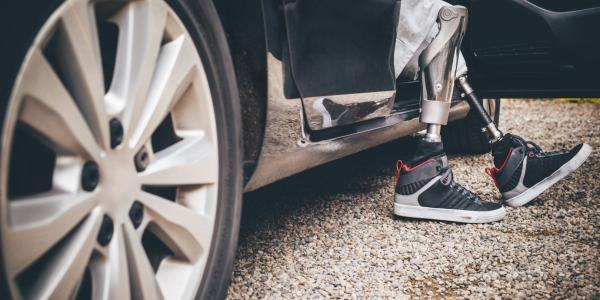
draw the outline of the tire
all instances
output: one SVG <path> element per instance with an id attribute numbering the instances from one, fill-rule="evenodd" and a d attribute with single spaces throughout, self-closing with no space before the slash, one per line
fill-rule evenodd
<path id="1" fill-rule="evenodd" d="M 204 0 L 166 0 L 166 8 L 175 13 L 176 25 L 181 24 L 191 39 L 191 47 L 196 50 L 201 66 L 197 69 L 191 69 L 189 79 L 192 84 L 180 92 L 173 92 L 173 97 L 192 98 L 184 102 L 191 103 L 197 107 L 212 108 L 211 112 L 201 126 L 208 126 L 201 136 L 211 136 L 207 139 L 212 142 L 211 146 L 218 154 L 217 158 L 209 163 L 206 168 L 211 169 L 210 165 L 214 163 L 216 176 L 213 183 L 201 183 L 188 178 L 189 182 L 175 183 L 167 188 L 165 183 L 157 183 L 156 189 L 152 184 L 139 184 L 140 194 L 152 194 L 151 199 L 168 198 L 157 207 L 183 207 L 198 214 L 203 214 L 209 211 L 212 229 L 210 236 L 197 227 L 185 227 L 186 223 L 178 223 L 179 220 L 165 217 L 160 220 L 162 212 L 151 206 L 153 200 L 147 203 L 142 201 L 142 220 L 148 217 L 150 221 L 140 221 L 136 224 L 132 215 L 133 205 L 125 207 L 125 212 L 115 208 L 117 216 L 112 216 L 113 211 L 104 206 L 104 202 L 98 204 L 84 216 L 75 227 L 57 242 L 53 244 L 49 250 L 34 261 L 23 267 L 23 271 L 10 275 L 11 255 L 21 255 L 10 249 L 17 249 L 7 242 L 16 242 L 30 248 L 36 246 L 29 240 L 19 239 L 10 233 L 14 229 L 8 219 L 18 218 L 13 213 L 14 199 L 10 198 L 19 193 L 10 192 L 15 190 L 41 193 L 54 188 L 53 181 L 57 171 L 51 169 L 49 174 L 51 184 L 34 182 L 23 187 L 23 179 L 32 174 L 37 173 L 36 168 L 41 166 L 55 168 L 57 162 L 43 164 L 37 157 L 33 157 L 28 161 L 16 160 L 17 154 L 21 152 L 15 150 L 13 143 L 26 131 L 17 131 L 17 121 L 22 124 L 20 103 L 28 100 L 15 100 L 26 65 L 32 56 L 30 48 L 40 46 L 36 41 L 48 25 L 65 6 L 64 2 L 56 0 L 39 2 L 26 0 L 3 3 L 0 12 L 0 29 L 11 42 L 0 45 L 0 63 L 3 67 L 0 71 L 0 137 L 2 144 L 0 155 L 0 223 L 2 229 L 0 233 L 0 298 L 4 299 L 40 296 L 57 296 L 66 291 L 58 289 L 50 290 L 58 294 L 39 294 L 35 287 L 46 287 L 43 276 L 45 271 L 52 270 L 46 262 L 64 249 L 69 249 L 73 245 L 77 245 L 75 236 L 79 235 L 82 230 L 88 228 L 99 231 L 89 231 L 95 234 L 93 250 L 105 248 L 104 252 L 89 254 L 83 263 L 91 265 L 92 260 L 105 255 L 103 259 L 108 260 L 111 249 L 129 251 L 131 240 L 128 231 L 111 224 L 121 219 L 131 223 L 124 224 L 121 228 L 133 228 L 134 232 L 142 224 L 148 228 L 159 228 L 152 232 L 154 238 L 159 240 L 159 244 L 168 248 L 165 255 L 155 259 L 147 251 L 155 250 L 155 244 L 140 233 L 140 244 L 137 249 L 145 250 L 146 259 L 135 262 L 131 259 L 141 252 L 127 252 L 125 268 L 129 268 L 129 272 L 118 272 L 120 277 L 124 273 L 127 280 L 127 291 L 131 290 L 130 296 L 136 297 L 153 298 L 151 294 L 145 294 L 146 290 L 140 287 L 140 278 L 152 278 L 142 274 L 135 273 L 141 277 L 131 277 L 132 273 L 143 269 L 133 265 L 150 263 L 157 274 L 163 268 L 170 266 L 162 262 L 167 258 L 172 258 L 173 266 L 179 263 L 186 266 L 181 270 L 192 270 L 188 273 L 182 272 L 175 272 L 170 276 L 187 276 L 192 273 L 201 275 L 189 275 L 189 283 L 180 284 L 186 288 L 179 295 L 184 298 L 193 297 L 200 299 L 220 299 L 225 298 L 231 276 L 237 243 L 241 213 L 242 203 L 242 131 L 240 105 L 234 70 L 224 32 L 212 1 Z M 187 140 L 188 136 L 179 137 L 177 132 L 171 132 L 186 129 L 177 126 L 196 126 L 196 122 L 192 124 L 188 120 L 202 119 L 200 114 L 195 118 L 186 118 L 184 111 L 191 111 L 186 109 L 179 109 L 177 113 L 174 105 L 166 119 L 160 122 L 159 128 L 171 126 L 170 133 L 156 131 L 150 134 L 148 143 L 141 145 L 141 149 L 151 148 L 135 154 L 133 165 L 137 168 L 136 178 L 141 176 L 151 169 L 152 164 L 144 166 L 143 161 L 138 165 L 138 154 L 148 152 L 160 153 L 163 148 L 158 147 L 163 141 L 171 139 L 169 145 L 163 146 L 167 148 Z M 89 179 L 84 178 L 89 164 L 76 162 L 79 173 L 73 193 L 84 193 L 88 194 L 118 191 L 122 185 L 116 180 L 109 181 L 111 177 L 119 178 L 115 175 L 105 176 L 106 170 L 99 162 L 95 174 L 100 177 L 99 182 L 89 187 Z M 94 272 L 88 265 L 80 276 L 81 280 L 77 282 L 69 293 L 75 291 L 79 297 L 91 298 L 90 274 Z M 195 200 L 202 193 L 202 197 L 215 198 L 213 208 L 191 206 L 185 202 L 178 202 L 182 199 Z M 200 233 L 209 237 L 209 244 L 202 244 L 196 240 L 177 241 L 178 236 L 169 233 L 185 232 L 180 236 L 185 238 Z M 201 96 L 196 97 L 194 93 L 206 86 L 208 90 L 201 90 L 209 95 L 207 104 L 199 104 Z M 27 170 L 19 171 L 14 171 L 15 166 L 26 163 Z M 68 89 L 73 98 L 79 100 L 72 92 L 71 85 L 63 82 L 63 86 Z M 164 186 L 164 190 L 173 188 L 172 198 L 160 189 Z M 106 228 L 110 228 L 107 244 L 103 244 Z M 155 284 L 154 288 L 165 295 L 162 284 Z M 189 158 L 189 165 L 200 159 L 192 154 Z M 106 123 L 109 133 L 113 134 L 112 123 Z M 92 216 L 101 216 L 98 222 L 92 224 Z M 124 243 L 119 246 L 113 246 L 118 237 Z M 186 249 L 186 242 L 193 244 L 193 251 Z M 92 129 L 93 120 L 83 119 Z M 196 144 L 191 141 L 187 143 L 193 151 Z M 139 136 L 136 130 L 130 129 L 133 137 Z M 144 112 L 151 109 L 145 109 L 149 104 L 144 104 L 140 109 Z M 173 41 L 162 41 L 163 45 L 174 43 L 175 37 Z M 179 100 L 176 105 L 182 107 L 184 100 Z M 81 239 L 82 243 L 88 244 L 90 239 Z M 197 190 L 206 192 L 197 192 L 194 196 L 187 196 Z M 151 153 L 150 157 L 158 161 L 158 157 Z M 111 219 L 110 227 L 106 221 L 108 215 Z M 31 149 L 32 155 L 37 153 L 38 149 Z M 113 162 L 115 171 L 121 168 Z M 126 146 L 119 145 L 112 148 L 119 149 Z M 34 131 L 41 127 L 29 126 Z M 86 156 L 85 160 L 93 161 L 94 155 L 91 159 Z M 161 222 L 165 222 L 167 227 L 162 228 Z M 115 10 L 114 6 L 110 7 L 106 11 Z M 51 154 L 57 157 L 65 153 Z M 205 224 L 198 221 L 189 224 Z M 64 80 L 65 76 L 61 73 L 59 77 Z M 101 138 L 97 138 L 97 143 L 101 144 Z M 69 272 L 65 272 L 65 277 L 70 276 Z M 185 145 L 176 149 L 186 149 Z M 198 134 L 191 131 L 185 134 Z M 112 147 L 112 134 L 109 141 Z M 119 235 L 112 233 L 121 230 Z M 118 202 L 115 207 L 123 206 Z M 142 226 L 139 231 L 146 231 Z M 194 74 L 203 74 L 206 76 L 192 75 Z M 48 128 L 55 125 L 46 124 Z M 45 223 L 38 220 L 33 221 L 40 223 Z M 156 274 L 153 278 L 158 282 Z M 168 26 L 174 26 L 172 21 Z M 53 273 L 55 277 L 61 274 Z M 111 285 L 116 279 L 111 279 Z M 25 175 L 13 176 L 21 173 Z M 147 248 L 140 249 L 140 245 Z M 120 295 L 110 293 L 111 296 Z M 168 290 L 177 290 L 172 287 Z M 65 268 L 59 270 L 72 270 Z M 26 156 L 29 151 L 24 151 Z M 165 26 L 164 32 L 168 32 Z M 179 122 L 175 122 L 177 116 Z M 105 186 L 102 180 L 106 180 Z M 176 202 L 172 204 L 168 200 Z M 201 137 L 192 136 L 197 139 Z M 179 230 L 180 226 L 184 231 Z M 128 126 L 124 123 L 123 127 Z"/>
<path id="2" fill-rule="evenodd" d="M 220 141 L 219 150 L 220 157 L 228 157 L 220 160 L 220 174 L 218 220 L 213 237 L 213 245 L 204 276 L 205 280 L 201 284 L 196 299 L 225 299 L 227 291 L 232 274 L 238 238 L 242 206 L 243 181 L 242 150 L 242 124 L 240 102 L 234 69 L 225 34 L 216 10 L 212 1 L 204 0 L 200 1 L 188 0 L 183 0 L 178 3 L 174 1 L 168 1 L 180 15 L 190 32 L 195 36 L 196 46 L 200 52 L 201 56 L 207 58 L 203 62 L 206 69 L 214 75 L 208 77 L 213 97 L 221 101 L 214 101 L 217 115 L 218 128 L 224 129 L 218 132 Z M 183 16 L 190 16 L 189 20 Z"/>
<path id="3" fill-rule="evenodd" d="M 226 157 L 230 159 L 220 161 L 220 168 L 221 172 L 219 190 L 221 194 L 219 198 L 219 218 L 213 238 L 213 245 L 210 255 L 211 259 L 206 268 L 204 278 L 207 278 L 201 285 L 196 299 L 225 299 L 232 274 L 238 238 L 242 208 L 243 179 L 242 150 L 242 122 L 239 96 L 234 69 L 225 34 L 212 1 L 183 0 L 179 6 L 173 1 L 168 1 L 175 10 L 190 16 L 189 21 L 182 17 L 191 32 L 196 35 L 196 45 L 203 57 L 211 58 L 204 61 L 204 66 L 213 73 L 209 80 L 214 99 L 221 99 L 214 102 L 218 117 L 218 128 L 224 129 L 218 132 L 220 141 L 219 150 L 220 157 Z"/>
<path id="4" fill-rule="evenodd" d="M 445 149 L 448 153 L 459 154 L 483 154 L 490 151 L 489 139 L 486 133 L 482 131 L 483 124 L 474 111 L 470 110 L 468 114 L 465 118 L 451 122 L 442 128 L 442 137 Z M 500 99 L 484 99 L 484 108 L 493 115 L 493 119 L 496 125 L 499 125 L 500 107 Z M 485 105 L 485 101 L 489 101 L 489 106 Z"/>

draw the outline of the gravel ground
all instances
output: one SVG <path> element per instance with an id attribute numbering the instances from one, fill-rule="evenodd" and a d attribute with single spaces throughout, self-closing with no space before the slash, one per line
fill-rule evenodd
<path id="1" fill-rule="evenodd" d="M 505 101 L 502 106 L 501 125 L 503 129 L 533 140 L 546 150 L 570 147 L 581 141 L 586 141 L 594 147 L 593 155 L 578 171 L 549 190 L 525 207 L 515 209 L 507 207 L 507 217 L 499 223 L 476 225 L 402 219 L 392 216 L 394 172 L 394 161 L 409 154 L 414 142 L 409 139 L 403 139 L 306 172 L 245 196 L 243 220 L 233 279 L 228 294 L 230 298 L 341 298 L 404 297 L 509 298 L 560 298 L 567 297 L 600 298 L 600 212 L 600 187 L 597 180 L 600 169 L 600 105 L 589 103 L 566 103 L 554 101 Z M 500 202 L 500 196 L 483 170 L 490 160 L 488 155 L 450 157 L 456 179 L 486 199 Z"/>

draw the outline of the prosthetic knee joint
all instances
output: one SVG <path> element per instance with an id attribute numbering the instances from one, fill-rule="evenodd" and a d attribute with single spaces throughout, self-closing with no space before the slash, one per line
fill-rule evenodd
<path id="1" fill-rule="evenodd" d="M 419 63 L 421 75 L 421 114 L 420 121 L 427 124 L 427 133 L 425 140 L 432 142 L 441 142 L 441 136 L 440 134 L 441 126 L 447 124 L 450 107 L 450 103 L 452 98 L 461 42 L 466 30 L 467 14 L 467 8 L 460 6 L 446 6 L 440 9 L 438 16 L 439 32 L 427 49 L 423 51 L 419 58 Z"/>

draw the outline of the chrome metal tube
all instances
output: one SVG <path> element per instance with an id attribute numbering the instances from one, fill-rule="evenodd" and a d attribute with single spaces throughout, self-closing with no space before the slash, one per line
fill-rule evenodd
<path id="1" fill-rule="evenodd" d="M 434 125 L 446 125 L 448 120 L 448 114 L 452 97 L 456 72 L 460 51 L 460 45 L 466 30 L 467 14 L 467 8 L 460 6 L 446 6 L 441 8 L 438 14 L 439 32 L 428 47 L 423 52 L 419 58 L 422 91 L 421 94 L 421 113 L 420 122 L 429 124 L 431 128 L 431 138 L 437 138 L 439 126 Z"/>
<path id="2" fill-rule="evenodd" d="M 437 124 L 428 124 L 426 134 L 423 138 L 425 141 L 430 142 L 436 143 L 437 142 L 441 142 L 441 125 Z"/>
<path id="3" fill-rule="evenodd" d="M 461 76 L 457 80 L 461 88 L 466 95 L 472 110 L 476 111 L 485 125 L 485 127 L 489 135 L 490 139 L 492 143 L 497 141 L 501 139 L 503 135 L 501 131 L 498 129 L 488 113 L 481 104 L 481 102 L 470 85 L 466 77 L 467 76 Z"/>

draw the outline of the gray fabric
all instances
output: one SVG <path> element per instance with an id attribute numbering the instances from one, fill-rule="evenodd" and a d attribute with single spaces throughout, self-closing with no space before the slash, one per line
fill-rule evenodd
<path id="1" fill-rule="evenodd" d="M 411 80 L 417 79 L 419 70 L 418 59 L 423 50 L 427 48 L 431 42 L 439 32 L 439 26 L 437 22 L 437 18 L 438 12 L 441 8 L 450 4 L 440 0 L 402 0 L 398 25 L 394 55 L 394 64 L 396 77 L 402 77 L 402 79 Z M 464 75 L 467 71 L 466 63 L 461 53 L 458 64 L 457 75 Z"/>

